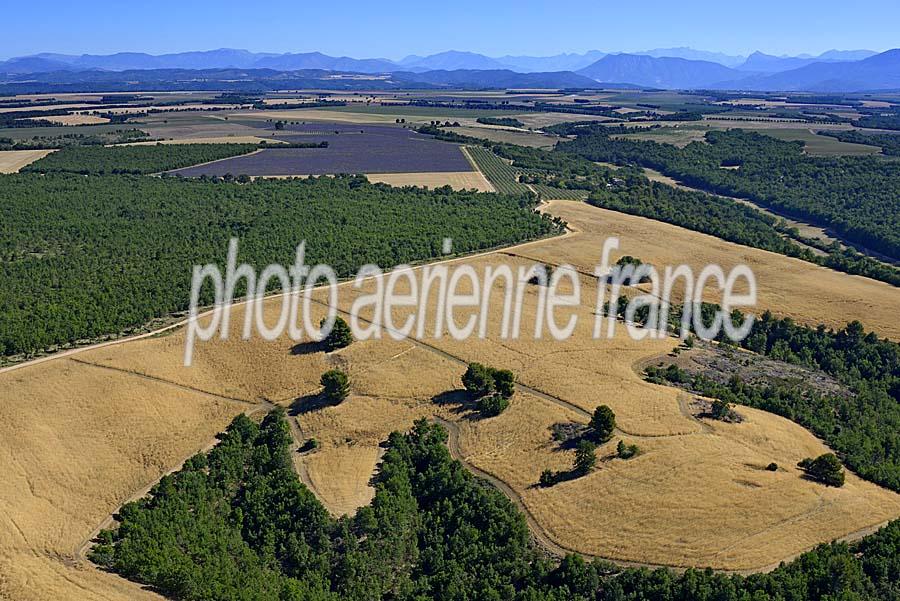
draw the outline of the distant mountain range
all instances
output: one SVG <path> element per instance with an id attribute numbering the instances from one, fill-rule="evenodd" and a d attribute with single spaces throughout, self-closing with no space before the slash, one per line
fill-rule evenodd
<path id="1" fill-rule="evenodd" d="M 688 88 L 709 87 L 721 82 L 734 79 L 735 70 L 714 62 L 665 57 L 657 58 L 650 56 L 626 54 L 613 54 L 605 57 L 577 72 L 599 82 L 625 82 L 643 86 L 662 88 Z"/>
<path id="2" fill-rule="evenodd" d="M 563 54 L 548 57 L 528 56 L 491 57 L 471 52 L 449 51 L 427 56 L 410 55 L 398 61 L 381 58 L 332 57 L 318 52 L 276 54 L 227 49 L 158 55 L 142 53 L 119 53 L 108 55 L 71 55 L 44 53 L 0 62 L 0 81 L 21 83 L 31 76 L 31 81 L 77 84 L 77 79 L 110 82 L 122 76 L 101 77 L 84 75 L 88 73 L 230 69 L 281 72 L 309 72 L 316 71 L 391 76 L 390 80 L 439 87 L 581 87 L 621 85 L 674 89 L 717 89 L 851 92 L 900 89 L 900 49 L 878 54 L 868 50 L 832 50 L 817 56 L 776 56 L 756 52 L 747 57 L 683 48 L 667 48 L 635 53 L 606 53 L 599 51 Z"/>
<path id="3" fill-rule="evenodd" d="M 845 51 L 832 50 L 815 57 L 807 56 L 789 57 L 768 55 L 758 51 L 753 53 L 744 62 L 736 67 L 744 71 L 768 73 L 774 73 L 786 71 L 803 67 L 807 65 L 819 62 L 849 62 L 862 60 L 878 54 L 867 50 Z"/>
<path id="4" fill-rule="evenodd" d="M 0 75 L 0 94 L 90 92 L 219 90 L 252 93 L 288 89 L 373 90 L 469 88 L 470 89 L 544 88 L 551 89 L 599 87 L 597 83 L 587 77 L 571 72 L 519 73 L 508 70 L 436 70 L 419 73 L 399 71 L 387 75 L 350 73 L 319 69 L 282 71 L 271 69 L 231 69 L 148 69 L 123 71 L 71 70 L 36 73 Z"/>

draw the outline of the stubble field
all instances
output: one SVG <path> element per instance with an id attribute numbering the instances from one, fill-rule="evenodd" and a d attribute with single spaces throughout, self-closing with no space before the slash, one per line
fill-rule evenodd
<path id="1" fill-rule="evenodd" d="M 14 150 L 12 151 L 0 151 L 0 173 L 16 173 L 22 168 L 50 154 L 54 150 Z"/>

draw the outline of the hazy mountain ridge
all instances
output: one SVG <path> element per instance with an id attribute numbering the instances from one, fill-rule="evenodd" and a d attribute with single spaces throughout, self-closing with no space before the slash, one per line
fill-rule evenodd
<path id="1" fill-rule="evenodd" d="M 55 53 L 43 53 L 13 58 L 0 62 L 0 72 L 14 73 L 93 69 L 112 70 L 250 68 L 274 68 L 283 70 L 314 69 L 348 70 L 365 73 L 376 73 L 403 70 L 415 71 L 473 69 L 485 70 L 504 69 L 522 72 L 575 71 L 585 68 L 610 54 L 642 55 L 657 58 L 675 58 L 713 62 L 730 67 L 737 67 L 756 55 L 777 61 L 783 61 L 790 69 L 801 65 L 790 62 L 822 60 L 835 61 L 865 59 L 876 53 L 866 50 L 839 51 L 831 50 L 817 57 L 776 57 L 758 52 L 749 57 L 679 47 L 658 49 L 628 53 L 593 50 L 582 53 L 565 53 L 552 56 L 512 56 L 490 57 L 479 53 L 451 50 L 427 56 L 411 55 L 397 61 L 381 58 L 334 57 L 318 52 L 292 53 L 262 53 L 227 48 L 156 55 L 137 52 L 123 52 L 106 55 L 70 55 Z"/>
<path id="2" fill-rule="evenodd" d="M 714 62 L 665 57 L 659 58 L 644 55 L 626 54 L 616 54 L 607 56 L 577 72 L 601 83 L 627 82 L 640 85 L 664 88 L 687 88 L 706 87 L 722 81 L 733 79 L 739 72 Z"/>
<path id="3" fill-rule="evenodd" d="M 734 81 L 720 83 L 715 87 L 767 91 L 853 92 L 859 91 L 894 90 L 900 89 L 900 49 L 893 49 L 859 61 L 845 62 L 815 62 L 796 69 L 769 75 L 759 75 Z"/>
<path id="4" fill-rule="evenodd" d="M 706 56 L 733 63 L 740 57 L 683 48 L 650 50 L 644 53 L 605 53 L 598 51 L 564 54 L 549 57 L 509 56 L 494 58 L 471 52 L 449 51 L 425 57 L 412 55 L 398 61 L 381 58 L 362 59 L 330 56 L 319 52 L 278 54 L 229 49 L 157 55 L 142 53 L 118 53 L 110 55 L 69 55 L 46 53 L 0 62 L 0 73 L 7 81 L 21 83 L 23 75 L 45 74 L 35 79 L 47 82 L 49 73 L 59 83 L 73 79 L 61 74 L 79 72 L 136 72 L 155 70 L 198 70 L 235 69 L 268 70 L 282 73 L 317 70 L 335 73 L 386 74 L 412 84 L 495 88 L 506 87 L 595 87 L 627 84 L 646 87 L 695 89 L 699 88 L 774 91 L 850 92 L 900 89 L 900 49 L 877 54 L 867 50 L 829 51 L 817 57 L 781 57 L 755 52 L 733 68 L 712 60 L 697 60 L 688 56 Z M 684 57 L 653 56 L 666 53 L 680 54 Z M 98 81 L 82 74 L 84 81 Z"/>
<path id="5" fill-rule="evenodd" d="M 271 69 L 245 69 L 229 68 L 200 70 L 188 69 L 155 69 L 120 71 L 89 70 L 85 71 L 67 70 L 33 74 L 6 75 L 6 81 L 0 80 L 0 93 L 11 94 L 25 93 L 146 91 L 205 90 L 210 89 L 245 92 L 260 92 L 291 88 L 307 88 L 345 90 L 437 89 L 446 88 L 489 89 L 522 88 L 574 88 L 597 87 L 594 81 L 572 72 L 518 73 L 507 70 L 437 70 L 420 73 L 398 71 L 386 76 L 363 77 L 359 74 L 345 73 L 322 69 L 283 71 Z"/>

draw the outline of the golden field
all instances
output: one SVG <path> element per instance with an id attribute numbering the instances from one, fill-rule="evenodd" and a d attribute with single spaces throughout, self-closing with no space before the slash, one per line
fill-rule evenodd
<path id="1" fill-rule="evenodd" d="M 20 600 L 158 598 L 117 577 L 98 571 L 82 558 L 79 548 L 117 507 L 209 443 L 238 412 L 262 408 L 267 401 L 292 407 L 301 438 L 316 437 L 320 449 L 294 456 L 299 473 L 333 514 L 349 513 L 372 498 L 368 483 L 378 459 L 378 445 L 391 430 L 406 429 L 417 417 L 439 417 L 456 425 L 460 457 L 508 486 L 541 534 L 561 548 L 618 560 L 652 564 L 709 566 L 731 570 L 760 570 L 824 541 L 843 537 L 900 516 L 900 497 L 848 474 L 847 486 L 834 490 L 802 479 L 794 466 L 803 457 L 824 452 L 824 444 L 792 422 L 760 411 L 738 408 L 746 420 L 739 424 L 701 422 L 692 416 L 682 391 L 644 382 L 634 367 L 674 348 L 676 339 L 632 341 L 619 322 L 615 338 L 595 341 L 590 335 L 596 286 L 584 277 L 575 336 L 563 342 L 530 337 L 539 291 L 535 285 L 525 289 L 521 339 L 499 338 L 501 289 L 495 291 L 484 338 L 456 342 L 446 334 L 399 341 L 389 337 L 358 342 L 331 355 L 285 338 L 272 342 L 239 340 L 245 306 L 234 308 L 231 339 L 198 343 L 192 368 L 182 366 L 185 330 L 86 350 L 0 373 L 0 464 L 9 482 L 0 493 L 0 598 Z M 569 221 L 576 233 L 465 259 L 479 272 L 489 264 L 529 265 L 531 261 L 570 262 L 583 271 L 592 272 L 605 236 L 618 235 L 623 243 L 616 257 L 629 253 L 655 265 L 717 262 L 726 268 L 744 262 L 756 271 L 760 306 L 805 323 L 839 325 L 857 317 L 880 334 L 900 339 L 893 317 L 900 306 L 899 292 L 887 285 L 725 242 L 673 226 L 559 200 L 547 209 Z M 613 407 L 621 430 L 599 452 L 598 469 L 588 476 L 546 489 L 533 487 L 543 469 L 568 469 L 573 455 L 554 444 L 549 428 L 559 422 L 583 422 L 599 403 Z M 465 362 L 475 360 L 516 371 L 520 385 L 510 408 L 497 418 L 475 420 L 456 392 Z M 349 371 L 352 395 L 339 406 L 304 412 L 305 400 L 317 392 L 319 375 L 333 366 Z M 642 454 L 628 461 L 607 458 L 620 438 L 639 446 Z M 359 291 L 342 284 L 338 303 L 344 311 L 372 282 Z M 270 325 L 283 300 L 272 296 L 265 304 Z M 760 469 L 774 460 L 782 468 L 776 473 Z M 398 309 L 391 314 L 397 323 L 407 314 Z M 325 308 L 314 304 L 316 322 Z"/>
<path id="2" fill-rule="evenodd" d="M 447 185 L 456 190 L 463 190 L 474 189 L 481 192 L 495 192 L 494 188 L 480 171 L 464 171 L 462 172 L 432 172 L 410 173 L 374 173 L 366 174 L 367 179 L 373 183 L 384 183 L 395 187 L 412 186 L 435 188 Z"/>
<path id="3" fill-rule="evenodd" d="M 54 116 L 49 116 L 45 118 L 46 120 L 57 124 L 66 126 L 83 125 L 108 123 L 109 119 L 105 117 L 84 113 L 73 113 L 73 114 Z"/>
<path id="4" fill-rule="evenodd" d="M 50 154 L 54 150 L 13 150 L 11 151 L 0 151 L 0 173 L 16 173 L 22 168 Z"/>

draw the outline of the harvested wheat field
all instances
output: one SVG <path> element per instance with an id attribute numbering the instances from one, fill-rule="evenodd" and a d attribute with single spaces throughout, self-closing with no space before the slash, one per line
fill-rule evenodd
<path id="1" fill-rule="evenodd" d="M 836 490 L 802 479 L 794 467 L 801 458 L 823 452 L 826 447 L 806 430 L 782 418 L 742 407 L 743 424 L 710 423 L 693 417 L 688 396 L 677 389 L 643 382 L 635 366 L 675 347 L 675 339 L 632 341 L 620 322 L 612 340 L 590 338 L 596 285 L 584 278 L 575 336 L 563 342 L 531 338 L 541 286 L 527 285 L 523 291 L 522 338 L 502 340 L 500 334 L 503 292 L 498 283 L 485 319 L 485 337 L 461 342 L 449 338 L 445 323 L 434 337 L 433 300 L 422 339 L 395 341 L 388 333 L 327 355 L 314 344 L 239 338 L 246 306 L 233 309 L 231 339 L 197 343 L 192 368 L 183 367 L 185 330 L 82 351 L 0 373 L 0 466 L 9 482 L 0 495 L 0 599 L 129 599 L 155 596 L 117 577 L 94 569 L 78 550 L 118 506 L 210 442 L 236 413 L 282 403 L 295 417 L 297 444 L 314 437 L 320 447 L 294 455 L 298 472 L 333 514 L 351 513 L 372 497 L 369 481 L 378 459 L 379 444 L 391 430 L 407 429 L 417 417 L 440 418 L 452 425 L 451 450 L 471 467 L 482 471 L 525 509 L 538 540 L 550 548 L 645 564 L 696 565 L 732 570 L 763 570 L 820 542 L 849 535 L 900 516 L 900 496 L 848 474 L 846 486 Z M 631 254 L 653 263 L 748 262 L 758 273 L 760 306 L 811 323 L 839 324 L 856 317 L 883 334 L 900 337 L 890 318 L 898 306 L 897 292 L 887 286 L 662 224 L 561 200 L 548 208 L 569 221 L 577 233 L 466 259 L 477 271 L 505 262 L 514 268 L 538 258 L 593 270 L 605 235 L 619 235 L 624 243 L 618 254 Z M 596 472 L 546 489 L 534 487 L 543 469 L 567 470 L 573 454 L 553 441 L 550 429 L 555 423 L 584 423 L 599 403 L 613 407 L 620 428 L 601 452 Z M 509 409 L 497 418 L 477 419 L 458 390 L 466 362 L 475 360 L 515 371 L 521 383 Z M 337 407 L 315 407 L 320 373 L 335 366 L 349 372 L 351 396 Z M 640 455 L 628 461 L 607 458 L 619 439 L 640 446 Z M 353 300 L 375 285 L 368 281 L 361 290 L 342 284 L 338 304 L 346 312 Z M 268 323 L 273 323 L 284 299 L 272 296 L 264 305 Z M 314 324 L 325 314 L 324 306 L 313 304 Z M 409 310 L 394 310 L 394 324 L 401 324 Z M 775 473 L 760 469 L 774 460 L 782 468 Z M 359 314 L 364 324 L 376 316 L 364 310 Z"/>
<path id="2" fill-rule="evenodd" d="M 73 359 L 61 359 L 1 375 L 4 386 L 0 396 L 0 459 L 5 483 L 0 492 L 0 598 L 22 601 L 52 599 L 128 599 L 159 598 L 118 577 L 86 567 L 77 559 L 77 550 L 108 515 L 135 493 L 203 447 L 246 405 L 131 374 L 87 365 Z"/>
<path id="3" fill-rule="evenodd" d="M 613 262 L 621 255 L 630 254 L 656 266 L 689 264 L 696 275 L 703 266 L 712 263 L 719 264 L 727 271 L 737 264 L 746 263 L 755 273 L 758 289 L 758 312 L 768 309 L 780 316 L 789 316 L 801 323 L 814 326 L 821 323 L 838 329 L 853 320 L 860 320 L 868 329 L 900 342 L 900 326 L 896 319 L 900 304 L 900 290 L 887 284 L 859 276 L 845 274 L 771 252 L 733 244 L 714 237 L 660 222 L 568 201 L 552 201 L 548 211 L 568 221 L 571 227 L 583 231 L 584 235 L 549 241 L 520 254 L 540 260 L 556 263 L 568 262 L 589 273 L 599 261 L 603 239 L 616 235 L 621 241 L 620 250 L 613 255 Z"/>
<path id="4" fill-rule="evenodd" d="M 16 173 L 22 168 L 50 154 L 54 150 L 15 150 L 13 151 L 0 151 L 0 173 Z"/>
<path id="5" fill-rule="evenodd" d="M 76 113 L 74 114 L 44 117 L 44 119 L 57 124 L 70 126 L 109 123 L 109 118 L 83 113 Z"/>
<path id="6" fill-rule="evenodd" d="M 395 187 L 410 186 L 420 186 L 435 188 L 448 185 L 455 190 L 464 190 L 473 189 L 483 192 L 495 192 L 494 188 L 480 171 L 465 171 L 459 172 L 387 173 L 365 174 L 371 183 L 384 183 Z"/>

